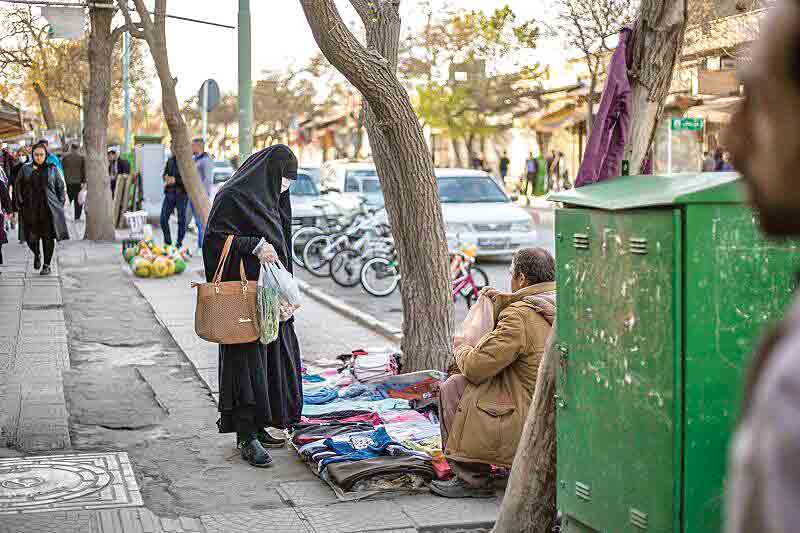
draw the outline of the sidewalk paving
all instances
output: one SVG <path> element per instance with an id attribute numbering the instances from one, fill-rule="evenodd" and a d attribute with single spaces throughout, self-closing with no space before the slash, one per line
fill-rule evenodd
<path id="1" fill-rule="evenodd" d="M 230 512 L 199 513 L 195 516 L 157 516 L 145 507 L 131 507 L 136 501 L 119 508 L 92 509 L 75 501 L 22 510 L 12 507 L 24 491 L 39 499 L 36 486 L 22 487 L 16 492 L 5 488 L 19 482 L 13 463 L 0 464 L 0 481 L 7 482 L 0 489 L 0 533 L 52 532 L 65 533 L 225 532 L 286 531 L 352 532 L 363 531 L 487 531 L 496 518 L 499 502 L 495 500 L 445 500 L 428 494 L 368 500 L 355 503 L 339 503 L 332 491 L 306 469 L 288 464 L 299 460 L 289 450 L 276 450 L 276 461 L 287 462 L 288 469 L 272 468 L 262 474 L 271 488 L 265 489 L 264 506 Z M 69 369 L 67 331 L 61 295 L 61 281 L 57 265 L 49 279 L 32 272 L 29 255 L 21 245 L 13 244 L 3 248 L 8 261 L 0 278 L 0 301 L 7 303 L 0 308 L 0 423 L 4 429 L 0 441 L 0 457 L 27 456 L 56 464 L 71 460 L 86 463 L 85 454 L 71 451 L 67 413 L 60 371 Z M 217 347 L 198 338 L 194 332 L 194 293 L 188 282 L 199 278 L 198 272 L 188 272 L 181 276 L 156 280 L 130 278 L 189 360 L 204 384 L 217 398 Z M 297 316 L 297 328 L 305 360 L 328 357 L 360 347 L 366 348 L 389 345 L 387 339 L 344 317 L 318 301 L 307 298 Z M 74 241 L 62 245 L 79 254 L 85 243 Z M 139 475 L 135 462 L 129 465 L 126 452 L 119 450 L 120 460 Z M 69 455 L 41 456 L 43 452 Z M 98 280 L 97 290 L 102 290 L 102 280 Z M 290 477 L 279 480 L 282 472 Z M 120 258 L 120 269 L 127 269 Z"/>

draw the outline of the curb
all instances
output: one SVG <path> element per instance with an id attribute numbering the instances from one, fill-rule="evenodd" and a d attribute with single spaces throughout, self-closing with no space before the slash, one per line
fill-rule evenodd
<path id="1" fill-rule="evenodd" d="M 299 288 L 305 295 L 318 302 L 323 304 L 347 318 L 356 322 L 393 342 L 400 344 L 403 338 L 402 331 L 396 327 L 380 320 L 369 314 L 365 313 L 326 293 L 304 281 L 296 278 Z"/>

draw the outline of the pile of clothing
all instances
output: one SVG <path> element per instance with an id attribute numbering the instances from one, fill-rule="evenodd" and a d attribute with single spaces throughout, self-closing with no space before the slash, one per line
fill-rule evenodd
<path id="1" fill-rule="evenodd" d="M 438 386 L 447 376 L 435 370 L 398 375 L 401 361 L 399 354 L 383 349 L 360 350 L 331 360 L 318 361 L 303 370 L 304 404 L 301 422 L 293 428 L 292 445 L 313 471 L 330 485 L 340 497 L 345 494 L 371 495 L 376 492 L 423 489 L 433 478 L 448 479 L 452 474 L 443 454 L 438 414 Z"/>

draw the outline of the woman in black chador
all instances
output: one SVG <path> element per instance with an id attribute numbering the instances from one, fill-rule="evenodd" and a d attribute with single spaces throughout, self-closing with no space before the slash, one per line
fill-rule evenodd
<path id="1" fill-rule="evenodd" d="M 222 277 L 223 281 L 240 280 L 239 263 L 243 259 L 248 280 L 258 280 L 261 264 L 279 261 L 291 272 L 292 264 L 289 253 L 291 218 L 288 187 L 297 175 L 297 159 L 286 145 L 275 145 L 252 155 L 217 194 L 208 221 L 203 247 L 204 264 L 209 282 L 217 268 L 225 241 L 230 234 L 235 236 Z M 265 429 L 269 427 L 286 429 L 299 421 L 302 408 L 301 369 L 299 345 L 294 330 L 293 307 L 282 305 L 279 338 L 268 346 L 257 342 L 219 346 L 219 430 L 224 433 L 235 432 L 242 457 L 254 466 L 263 467 L 271 464 L 272 460 L 265 447 L 282 447 L 285 441 L 270 436 Z"/>

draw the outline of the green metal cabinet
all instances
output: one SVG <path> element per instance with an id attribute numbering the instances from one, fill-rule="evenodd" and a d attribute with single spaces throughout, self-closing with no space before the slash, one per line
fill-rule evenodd
<path id="1" fill-rule="evenodd" d="M 724 478 L 728 442 L 736 420 L 745 363 L 765 325 L 778 321 L 793 292 L 798 249 L 794 244 L 767 241 L 759 234 L 753 212 L 744 204 L 737 174 L 719 173 L 665 177 L 628 176 L 551 197 L 568 206 L 556 212 L 556 237 L 560 363 L 557 377 L 558 505 L 565 517 L 565 532 L 661 532 L 712 533 L 720 531 Z"/>

